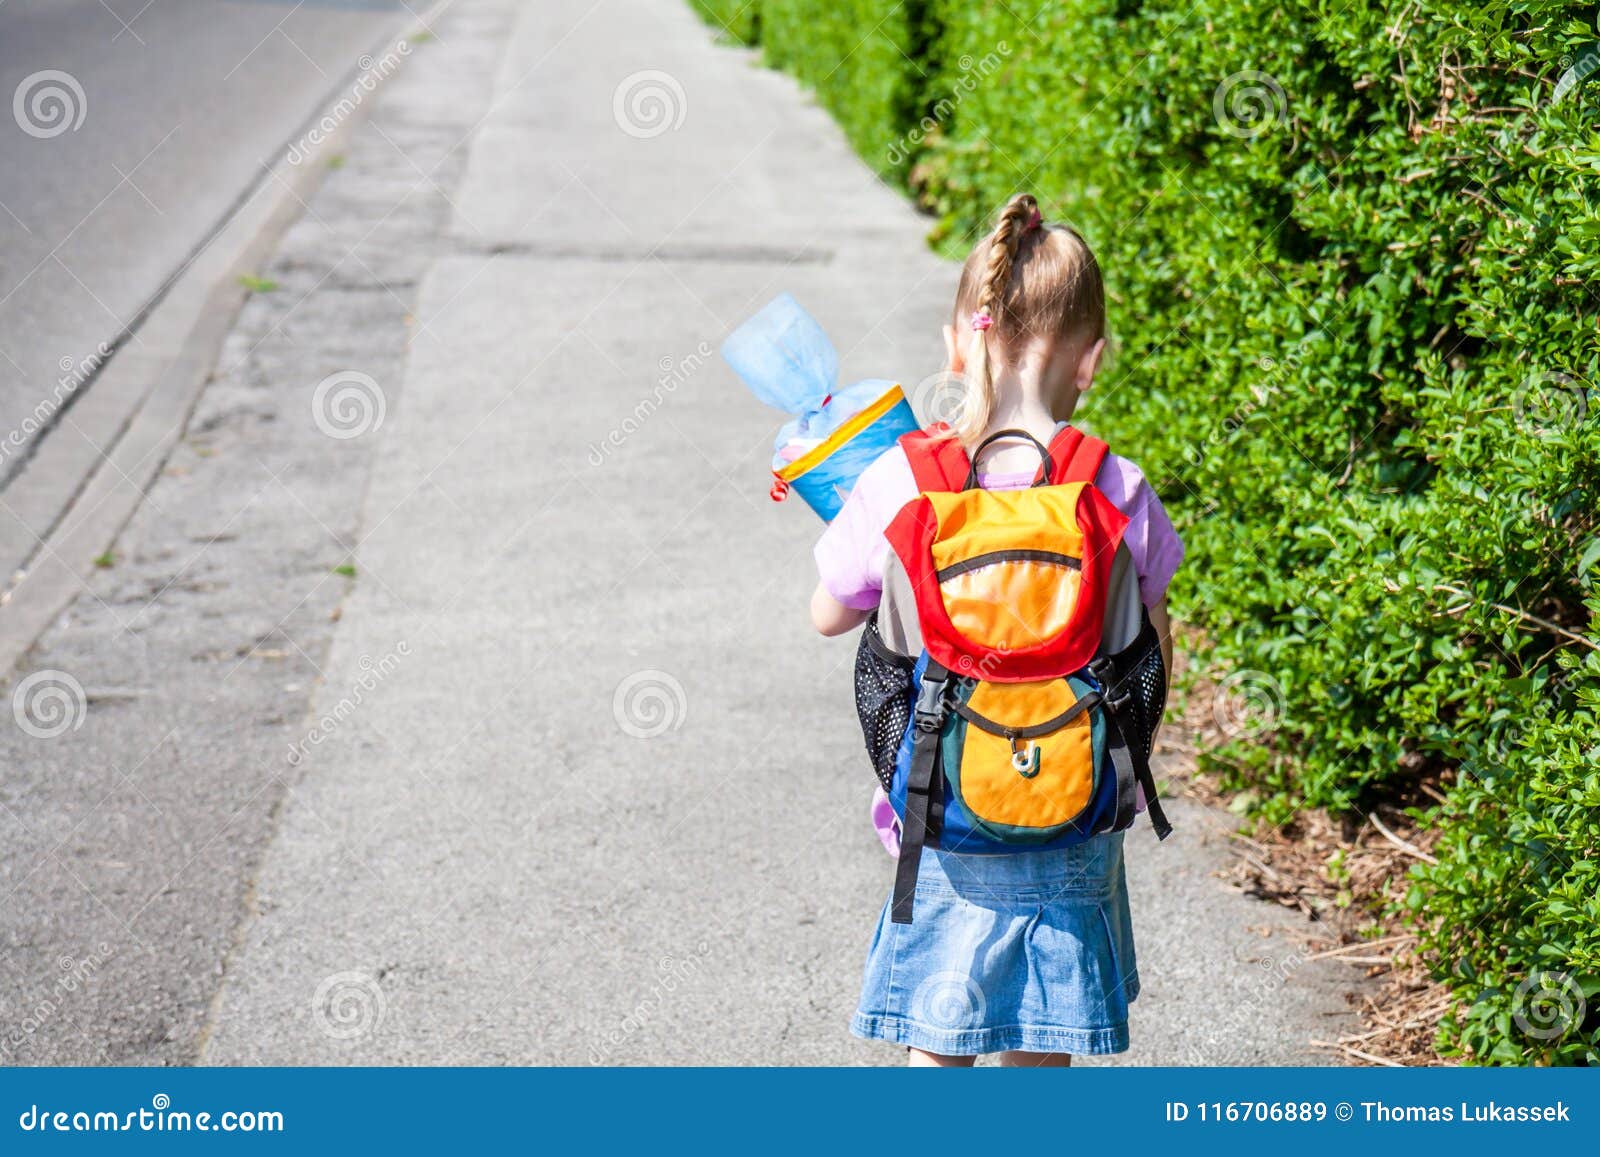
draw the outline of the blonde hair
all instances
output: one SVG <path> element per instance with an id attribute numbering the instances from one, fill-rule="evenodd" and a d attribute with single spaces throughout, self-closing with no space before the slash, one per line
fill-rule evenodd
<path id="1" fill-rule="evenodd" d="M 1105 330 L 1104 291 L 1099 265 L 1082 236 L 1068 225 L 1039 223 L 1036 198 L 1026 193 L 1014 195 L 1001 211 L 993 231 L 976 245 L 964 264 L 955 303 L 954 322 L 958 340 L 970 335 L 964 378 L 964 394 L 959 413 L 952 425 L 954 434 L 969 445 L 984 434 L 998 402 L 990 364 L 996 354 L 1011 361 L 1030 338 L 1101 340 Z M 986 315 L 991 320 L 987 330 L 973 327 L 973 315 Z"/>

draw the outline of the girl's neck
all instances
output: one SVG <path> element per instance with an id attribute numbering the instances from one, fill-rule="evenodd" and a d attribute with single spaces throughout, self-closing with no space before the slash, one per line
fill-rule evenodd
<path id="1" fill-rule="evenodd" d="M 1061 422 L 1070 420 L 1077 401 L 1077 390 L 1063 391 L 1068 397 L 1047 399 L 1039 382 L 1030 376 L 1026 377 L 1003 371 L 996 375 L 994 384 L 996 401 L 989 425 L 990 431 L 1011 428 L 1023 428 L 1037 436 L 1041 430 L 1049 433 Z"/>
<path id="2" fill-rule="evenodd" d="M 1053 405 L 1045 400 L 1037 382 L 1007 372 L 997 373 L 995 381 L 996 403 L 984 436 L 1006 429 L 1023 429 L 1047 445 L 1059 423 L 1070 419 L 1077 400 L 1076 391 L 1068 391 L 1072 396 Z M 1037 466 L 1037 450 L 1023 442 L 999 442 L 984 453 L 980 468 L 987 473 L 1010 473 L 1031 470 Z"/>

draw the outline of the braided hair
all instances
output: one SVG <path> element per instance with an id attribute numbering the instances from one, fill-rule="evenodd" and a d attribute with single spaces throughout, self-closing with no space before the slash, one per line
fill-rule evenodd
<path id="1" fill-rule="evenodd" d="M 1104 291 L 1098 264 L 1082 236 L 1069 226 L 1043 224 L 1035 197 L 1025 193 L 1014 195 L 1001 210 L 994 229 L 974 247 L 963 268 L 955 306 L 956 333 L 970 332 L 961 407 L 951 424 L 954 435 L 969 445 L 983 437 L 997 403 L 992 363 L 1014 358 L 1030 338 L 1098 340 L 1104 336 Z"/>

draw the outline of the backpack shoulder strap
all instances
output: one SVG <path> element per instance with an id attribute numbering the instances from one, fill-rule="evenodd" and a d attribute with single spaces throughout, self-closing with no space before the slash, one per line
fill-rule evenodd
<path id="1" fill-rule="evenodd" d="M 946 424 L 940 423 L 925 430 L 912 431 L 901 436 L 899 443 L 910 463 L 919 493 L 940 492 L 955 492 L 963 490 L 971 465 L 960 439 L 950 436 Z"/>
<path id="2" fill-rule="evenodd" d="M 1107 442 L 1083 433 L 1070 425 L 1065 427 L 1051 440 L 1050 451 L 1055 468 L 1055 474 L 1051 481 L 1055 486 L 1075 482 L 1094 482 L 1109 452 Z"/>

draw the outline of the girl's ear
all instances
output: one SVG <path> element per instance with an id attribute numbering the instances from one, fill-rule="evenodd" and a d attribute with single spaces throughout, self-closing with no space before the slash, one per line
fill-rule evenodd
<path id="1" fill-rule="evenodd" d="M 1105 339 L 1100 339 L 1087 349 L 1079 362 L 1073 384 L 1080 393 L 1090 388 L 1098 371 L 1106 344 Z"/>
<path id="2" fill-rule="evenodd" d="M 958 375 L 964 372 L 965 364 L 965 358 L 961 349 L 954 326 L 948 323 L 941 327 L 947 352 L 947 371 Z"/>

